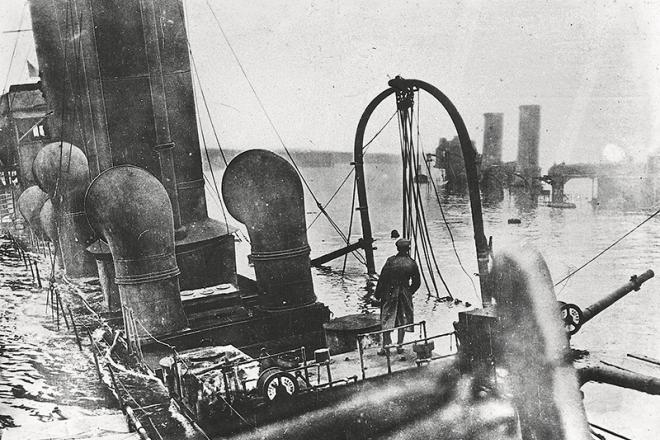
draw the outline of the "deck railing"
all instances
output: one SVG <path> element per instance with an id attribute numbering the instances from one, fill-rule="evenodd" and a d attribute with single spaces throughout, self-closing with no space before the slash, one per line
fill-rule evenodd
<path id="1" fill-rule="evenodd" d="M 366 377 L 366 370 L 364 360 L 364 347 L 363 340 L 369 338 L 373 339 L 374 335 L 382 338 L 383 334 L 411 328 L 419 327 L 420 336 L 419 339 L 398 344 L 391 344 L 382 346 L 387 363 L 387 373 L 391 375 L 392 371 L 390 349 L 413 345 L 426 345 L 431 341 L 437 340 L 443 338 L 449 338 L 449 354 L 433 356 L 426 358 L 416 359 L 417 366 L 439 359 L 455 356 L 457 353 L 453 351 L 455 346 L 457 348 L 458 343 L 455 332 L 449 332 L 431 336 L 427 336 L 426 321 L 420 321 L 420 322 L 408 324 L 388 329 L 365 333 L 358 334 L 357 339 L 357 346 L 360 359 L 360 367 L 363 381 Z"/>

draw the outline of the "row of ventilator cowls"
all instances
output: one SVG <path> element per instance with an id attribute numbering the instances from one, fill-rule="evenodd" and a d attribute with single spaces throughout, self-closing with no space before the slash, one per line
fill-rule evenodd
<path id="1" fill-rule="evenodd" d="M 89 170 L 86 156 L 78 147 L 66 142 L 56 142 L 45 145 L 36 156 L 32 165 L 32 172 L 37 185 L 26 188 L 18 199 L 19 211 L 35 234 L 54 243 L 56 259 L 69 278 L 99 277 L 103 285 L 108 307 L 117 310 L 122 305 L 131 309 L 148 331 L 154 334 L 162 334 L 177 330 L 187 325 L 179 293 L 179 270 L 175 255 L 174 223 L 171 204 L 166 190 L 157 178 L 141 168 L 130 165 L 115 166 L 102 172 L 89 183 Z"/>
<path id="2" fill-rule="evenodd" d="M 172 334 L 190 326 L 182 305 L 180 290 L 190 290 L 227 283 L 237 284 L 233 228 L 206 215 L 186 224 L 177 224 L 176 199 L 168 190 L 168 176 L 175 174 L 163 172 L 160 180 L 146 170 L 133 165 L 118 165 L 106 169 L 91 180 L 86 156 L 78 147 L 66 142 L 54 142 L 43 147 L 36 156 L 32 168 L 37 185 L 27 188 L 19 198 L 19 211 L 36 234 L 48 236 L 54 244 L 67 276 L 74 278 L 98 276 L 110 311 L 128 310 L 141 321 L 138 331 L 158 335 Z M 229 214 L 246 226 L 249 235 L 256 283 L 261 309 L 268 311 L 290 310 L 317 304 L 312 281 L 306 230 L 303 187 L 295 169 L 283 158 L 269 151 L 256 149 L 243 152 L 230 162 L 222 177 L 223 198 Z"/>

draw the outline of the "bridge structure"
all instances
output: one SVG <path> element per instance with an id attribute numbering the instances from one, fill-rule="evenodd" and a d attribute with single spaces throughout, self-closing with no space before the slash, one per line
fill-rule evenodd
<path id="1" fill-rule="evenodd" d="M 579 163 L 571 164 L 561 163 L 552 165 L 541 179 L 552 186 L 550 206 L 563 207 L 573 207 L 567 200 L 564 190 L 565 184 L 572 179 L 587 178 L 592 180 L 592 200 L 596 200 L 596 194 L 601 195 L 602 184 L 606 182 L 615 182 L 620 186 L 624 181 L 646 179 L 648 172 L 647 168 L 642 164 L 628 162 L 624 163 L 615 163 L 611 164 L 607 163 L 596 164 L 592 163 Z"/>

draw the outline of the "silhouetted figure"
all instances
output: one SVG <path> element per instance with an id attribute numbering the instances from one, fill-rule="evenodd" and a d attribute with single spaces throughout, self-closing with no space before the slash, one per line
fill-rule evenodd
<path id="1" fill-rule="evenodd" d="M 412 298 L 414 294 L 420 287 L 420 272 L 417 264 L 409 255 L 411 244 L 409 240 L 399 239 L 396 243 L 398 252 L 395 256 L 389 257 L 382 269 L 374 296 L 381 301 L 381 325 L 383 330 L 413 323 L 414 319 Z M 398 330 L 397 353 L 403 353 L 402 345 L 405 331 L 413 332 L 412 328 Z M 385 332 L 383 336 L 383 347 L 378 353 L 384 356 L 386 346 L 391 344 L 391 332 Z"/>

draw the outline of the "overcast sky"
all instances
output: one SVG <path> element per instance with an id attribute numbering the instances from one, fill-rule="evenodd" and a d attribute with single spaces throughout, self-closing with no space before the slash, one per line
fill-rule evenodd
<path id="1" fill-rule="evenodd" d="M 259 2 L 208 0 L 284 141 L 291 148 L 351 150 L 356 124 L 367 103 L 387 85 L 387 80 L 398 74 L 431 82 L 448 95 L 462 113 L 477 147 L 481 149 L 484 112 L 504 112 L 504 159 L 516 159 L 519 104 L 541 104 L 541 164 L 544 168 L 556 161 L 597 161 L 608 143 L 619 147 L 630 155 L 643 159 L 660 144 L 660 1 L 496 1 L 346 1 L 272 0 Z M 277 147 L 278 143 L 220 32 L 205 0 L 187 0 L 190 41 L 220 140 L 226 148 Z M 25 79 L 25 56 L 34 58 L 30 33 L 21 34 L 9 78 L 14 83 Z M 24 4 L 21 0 L 2 0 L 0 31 L 17 29 Z M 0 79 L 4 85 L 17 33 L 1 33 L 0 38 Z M 440 133 L 449 138 L 455 134 L 445 125 Z M 21 27 L 30 27 L 27 11 Z"/>

